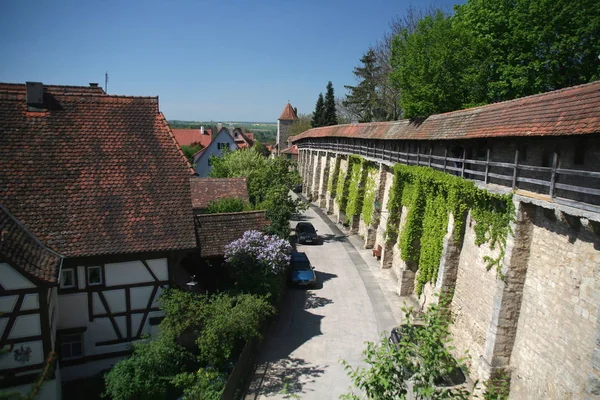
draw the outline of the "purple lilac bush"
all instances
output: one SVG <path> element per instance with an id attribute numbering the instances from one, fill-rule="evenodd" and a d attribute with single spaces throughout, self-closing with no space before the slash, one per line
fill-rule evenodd
<path id="1" fill-rule="evenodd" d="M 237 273 L 245 273 L 252 274 L 259 271 L 266 274 L 276 275 L 282 273 L 289 264 L 292 249 L 288 241 L 253 230 L 245 232 L 241 238 L 232 242 L 225 247 L 225 261 L 234 267 Z"/>

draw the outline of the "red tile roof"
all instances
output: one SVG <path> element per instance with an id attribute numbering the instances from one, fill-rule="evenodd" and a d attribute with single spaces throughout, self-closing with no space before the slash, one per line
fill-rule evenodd
<path id="1" fill-rule="evenodd" d="M 281 153 L 286 154 L 298 155 L 298 149 L 297 145 L 293 145 L 293 146 L 287 148 L 281 151 Z"/>
<path id="2" fill-rule="evenodd" d="M 421 123 L 416 123 L 408 120 L 331 126 L 311 129 L 290 139 L 296 141 L 305 138 L 327 137 L 331 136 L 379 139 L 411 139 L 416 140 L 461 139 L 520 136 L 551 136 L 588 134 L 600 132 L 600 81 L 504 102 L 431 116 Z"/>
<path id="3" fill-rule="evenodd" d="M 265 211 L 250 211 L 248 212 L 212 214 L 205 214 L 197 215 L 199 225 L 199 236 L 201 244 L 201 257 L 207 257 L 222 256 L 225 252 L 225 246 L 233 241 L 242 237 L 243 233 L 249 230 L 261 230 L 269 225 L 269 222 L 265 215 Z"/>
<path id="4" fill-rule="evenodd" d="M 5 262 L 29 276 L 43 281 L 55 283 L 57 280 L 62 257 L 45 246 L 33 235 L 7 210 L 0 205 L 0 262 Z"/>
<path id="5" fill-rule="evenodd" d="M 190 179 L 192 198 L 192 205 L 194 209 L 199 209 L 206 208 L 210 201 L 223 198 L 236 198 L 249 202 L 246 178 L 205 178 L 193 177 Z"/>
<path id="6" fill-rule="evenodd" d="M 203 147 L 207 147 L 211 141 L 212 133 L 211 129 L 206 129 L 204 134 L 201 133 L 200 129 L 172 129 L 173 134 L 177 141 L 180 146 L 187 146 L 191 145 L 195 143 L 200 143 Z"/>
<path id="7" fill-rule="evenodd" d="M 67 257 L 195 248 L 195 241 L 189 179 L 193 172 L 177 145 L 164 117 L 159 111 L 157 97 L 126 97 L 60 87 L 46 87 L 44 97 L 48 112 L 28 113 L 25 98 L 25 85 L 0 85 L 0 121 L 0 202 L 34 235 L 49 248 Z"/>
<path id="8" fill-rule="evenodd" d="M 297 120 L 298 118 L 295 111 L 294 110 L 290 103 L 288 102 L 278 119 L 281 120 Z"/>

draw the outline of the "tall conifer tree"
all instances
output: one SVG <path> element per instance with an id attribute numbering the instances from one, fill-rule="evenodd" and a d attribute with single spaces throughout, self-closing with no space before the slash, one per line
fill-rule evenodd
<path id="1" fill-rule="evenodd" d="M 315 110 L 313 114 L 311 122 L 311 126 L 314 128 L 322 126 L 324 126 L 324 117 L 325 107 L 323 95 L 324 94 L 320 93 L 317 101 L 316 104 Z"/>
<path id="2" fill-rule="evenodd" d="M 331 81 L 329 81 L 327 87 L 326 93 L 324 101 L 324 112 L 323 125 L 328 126 L 337 125 L 338 121 L 337 120 L 337 116 L 335 102 L 334 91 L 333 86 Z"/>

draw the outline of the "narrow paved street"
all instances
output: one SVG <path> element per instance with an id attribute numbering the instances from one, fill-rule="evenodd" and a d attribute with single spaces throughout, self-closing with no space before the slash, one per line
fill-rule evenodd
<path id="1" fill-rule="evenodd" d="M 344 234 L 317 208 L 312 206 L 299 220 L 312 222 L 323 241 L 322 245 L 298 245 L 298 250 L 306 253 L 316 270 L 317 285 L 313 290 L 292 289 L 287 293 L 282 310 L 263 342 L 259 358 L 259 364 L 248 395 L 245 399 L 276 399 L 291 398 L 314 399 L 335 399 L 347 391 L 351 383 L 340 361 L 344 359 L 354 366 L 361 363 L 364 341 L 374 341 L 397 324 L 399 312 L 394 306 L 394 315 L 374 271 L 367 264 L 364 251 L 357 250 Z M 291 221 L 293 226 L 299 221 Z"/>

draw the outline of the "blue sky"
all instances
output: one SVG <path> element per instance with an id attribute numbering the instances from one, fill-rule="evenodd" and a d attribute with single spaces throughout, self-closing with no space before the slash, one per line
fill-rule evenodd
<path id="1" fill-rule="evenodd" d="M 86 85 L 91 81 L 103 84 L 105 70 L 109 73 L 108 92 L 114 94 L 159 96 L 161 111 L 170 119 L 229 121 L 275 121 L 288 100 L 302 113 L 312 113 L 318 95 L 331 79 L 337 95 L 344 93 L 343 85 L 354 84 L 353 68 L 364 52 L 382 36 L 392 16 L 404 13 L 409 6 L 420 7 L 431 5 L 447 10 L 461 0 L 385 1 L 328 0 L 200 1 L 65 0 L 41 1 L 4 0 L 0 5 L 0 82 L 39 81 L 50 84 Z"/>

